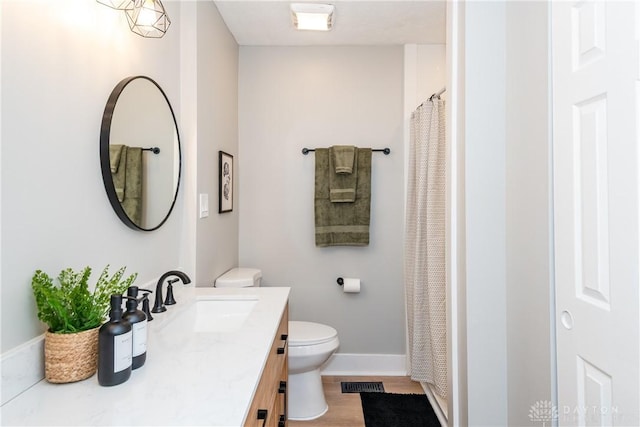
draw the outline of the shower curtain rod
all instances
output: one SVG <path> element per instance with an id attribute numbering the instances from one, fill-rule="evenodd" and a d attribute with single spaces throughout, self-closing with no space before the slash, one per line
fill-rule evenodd
<path id="1" fill-rule="evenodd" d="M 431 98 L 430 96 L 429 100 L 433 100 L 435 98 L 439 97 L 446 91 L 446 87 L 443 87 L 441 90 L 431 95 Z"/>
<path id="2" fill-rule="evenodd" d="M 422 106 L 428 101 L 433 101 L 434 98 L 438 98 L 446 91 L 446 87 L 443 87 L 440 91 L 433 93 L 427 100 L 420 104 L 417 108 L 421 107 Z"/>
<path id="3" fill-rule="evenodd" d="M 391 151 L 390 148 L 385 148 L 383 149 L 373 149 L 370 151 L 375 152 L 382 152 L 386 155 L 389 155 Z M 302 150 L 302 154 L 306 155 L 310 152 L 314 152 L 316 150 L 314 149 L 303 148 Z"/>

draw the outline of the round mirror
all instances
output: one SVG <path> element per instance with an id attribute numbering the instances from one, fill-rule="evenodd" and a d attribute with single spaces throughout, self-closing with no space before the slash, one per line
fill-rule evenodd
<path id="1" fill-rule="evenodd" d="M 147 76 L 134 76 L 122 80 L 113 90 L 107 102 L 102 121 L 100 139 L 100 156 L 103 181 L 110 202 L 118 217 L 128 226 L 137 230 L 151 231 L 160 227 L 168 218 L 173 208 L 178 192 L 181 170 L 181 149 L 177 125 L 173 111 L 168 99 L 158 84 Z"/>

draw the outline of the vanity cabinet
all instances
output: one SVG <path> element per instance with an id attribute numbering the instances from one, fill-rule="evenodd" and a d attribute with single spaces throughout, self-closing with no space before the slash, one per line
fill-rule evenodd
<path id="1" fill-rule="evenodd" d="M 287 377 L 288 339 L 281 336 L 288 334 L 288 300 L 290 289 L 285 287 L 219 288 L 188 285 L 173 289 L 177 303 L 149 324 L 147 347 L 150 357 L 144 367 L 128 381 L 116 387 L 100 387 L 95 378 L 64 385 L 54 384 L 41 380 L 2 405 L 0 425 L 41 426 L 53 425 L 96 426 L 193 426 L 197 425 L 220 426 L 278 426 L 283 415 L 283 425 L 287 427 Z M 32 363 L 28 370 L 21 361 L 36 353 L 41 341 L 35 340 L 1 363 L 10 363 L 20 369 L 11 381 L 12 390 L 18 390 L 21 375 L 34 379 L 39 363 Z M 252 307 L 242 324 L 211 321 L 212 331 L 201 331 L 205 318 L 197 314 L 204 306 L 222 316 L 226 313 L 240 313 L 248 307 Z M 142 390 L 171 390 L 171 392 L 140 392 Z M 258 409 L 267 416 L 258 421 Z M 228 308 L 221 309 L 225 301 L 229 302 Z"/>
<path id="2" fill-rule="evenodd" d="M 270 350 L 265 366 L 245 422 L 245 427 L 287 427 L 287 384 L 288 370 L 287 366 L 288 350 L 288 303 L 285 308 L 275 337 Z"/>

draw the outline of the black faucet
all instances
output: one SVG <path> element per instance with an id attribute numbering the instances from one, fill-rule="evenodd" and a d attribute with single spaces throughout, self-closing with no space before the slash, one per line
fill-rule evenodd
<path id="1" fill-rule="evenodd" d="M 191 282 L 190 278 L 184 273 L 176 270 L 172 270 L 165 273 L 160 277 L 157 283 L 155 294 L 155 301 L 154 306 L 151 311 L 153 313 L 159 313 L 163 312 L 167 310 L 164 304 L 176 304 L 171 288 L 173 283 L 179 279 L 170 280 L 168 287 L 167 301 L 163 304 L 162 290 L 162 286 L 165 280 L 166 279 L 171 276 L 177 276 L 185 285 Z"/>

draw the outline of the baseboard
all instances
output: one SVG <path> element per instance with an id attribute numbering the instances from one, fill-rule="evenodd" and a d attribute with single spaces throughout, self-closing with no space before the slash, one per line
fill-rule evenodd
<path id="1" fill-rule="evenodd" d="M 0 356 L 1 385 L 0 402 L 0 407 L 44 378 L 44 334 L 11 349 Z"/>
<path id="2" fill-rule="evenodd" d="M 442 398 L 436 395 L 431 386 L 427 383 L 421 381 L 421 385 L 424 390 L 427 397 L 442 427 L 446 427 L 448 424 L 447 417 L 448 419 L 448 411 L 446 407 L 442 406 L 447 404 Z"/>
<path id="3" fill-rule="evenodd" d="M 406 359 L 405 354 L 359 354 L 335 353 L 321 368 L 321 375 L 346 376 L 407 376 Z"/>

